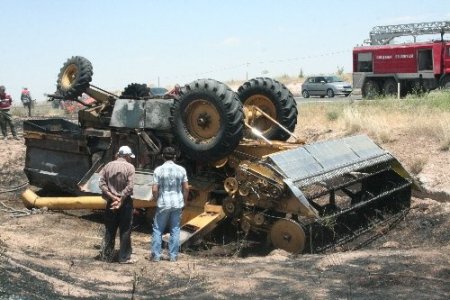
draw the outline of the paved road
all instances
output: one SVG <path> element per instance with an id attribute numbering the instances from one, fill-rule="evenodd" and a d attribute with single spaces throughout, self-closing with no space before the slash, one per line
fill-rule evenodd
<path id="1" fill-rule="evenodd" d="M 301 104 L 304 103 L 313 103 L 311 102 L 317 103 L 338 102 L 347 102 L 357 100 L 362 100 L 362 96 L 360 95 L 351 95 L 348 97 L 340 96 L 332 97 L 334 98 L 329 98 L 325 97 L 325 98 L 316 97 L 304 98 L 300 96 L 294 97 L 297 103 Z"/>

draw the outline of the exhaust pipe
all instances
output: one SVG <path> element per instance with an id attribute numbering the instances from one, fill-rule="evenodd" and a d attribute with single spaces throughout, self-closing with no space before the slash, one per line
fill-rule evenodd
<path id="1" fill-rule="evenodd" d="M 85 196 L 63 197 L 41 197 L 37 195 L 31 189 L 27 189 L 21 194 L 23 203 L 27 209 L 36 208 L 41 208 L 46 207 L 50 210 L 64 210 L 87 209 L 106 209 L 106 201 L 100 196 Z M 149 201 L 145 200 L 133 199 L 133 208 L 143 208 L 156 207 L 156 201 Z"/>

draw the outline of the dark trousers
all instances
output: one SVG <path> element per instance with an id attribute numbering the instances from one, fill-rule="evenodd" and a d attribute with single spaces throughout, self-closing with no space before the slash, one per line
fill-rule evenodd
<path id="1" fill-rule="evenodd" d="M 115 240 L 117 229 L 119 229 L 120 239 L 119 262 L 127 261 L 130 257 L 132 252 L 131 241 L 131 236 L 133 213 L 133 205 L 132 200 L 129 196 L 124 202 L 120 208 L 115 210 L 110 210 L 111 201 L 108 202 L 104 215 L 105 229 L 105 233 L 102 250 L 102 258 L 108 261 L 112 261 L 113 257 Z"/>
<path id="2" fill-rule="evenodd" d="M 7 137 L 7 125 L 9 125 L 11 129 L 11 132 L 13 136 L 17 136 L 17 134 L 14 125 L 12 121 L 12 117 L 10 113 L 9 114 L 9 109 L 5 109 L 7 110 L 0 110 L 0 125 L 2 133 L 4 137 Z"/>

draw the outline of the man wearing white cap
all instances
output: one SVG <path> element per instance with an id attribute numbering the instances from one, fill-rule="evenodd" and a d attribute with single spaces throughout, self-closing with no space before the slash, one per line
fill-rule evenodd
<path id="1" fill-rule="evenodd" d="M 112 256 L 114 252 L 115 236 L 119 227 L 120 239 L 119 263 L 135 263 L 131 258 L 132 249 L 131 244 L 131 236 L 133 209 L 133 203 L 131 197 L 133 190 L 135 171 L 135 167 L 130 163 L 131 159 L 135 157 L 129 146 L 121 146 L 116 156 L 116 160 L 110 162 L 101 170 L 100 175 L 99 186 L 102 191 L 102 196 L 107 202 L 104 216 L 105 218 L 105 233 L 101 255 L 102 258 L 107 261 L 112 261 Z"/>

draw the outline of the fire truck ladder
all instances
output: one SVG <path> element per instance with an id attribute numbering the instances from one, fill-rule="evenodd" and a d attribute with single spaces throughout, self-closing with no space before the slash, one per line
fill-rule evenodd
<path id="1" fill-rule="evenodd" d="M 420 35 L 429 34 L 435 34 L 440 33 L 442 39 L 445 32 L 450 32 L 450 22 L 446 21 L 441 21 L 439 22 L 431 22 L 415 23 L 394 25 L 380 26 L 375 26 L 370 33 L 370 45 L 385 45 L 389 43 L 393 38 L 401 36 L 414 36 L 414 43 L 416 40 L 416 36 Z"/>

